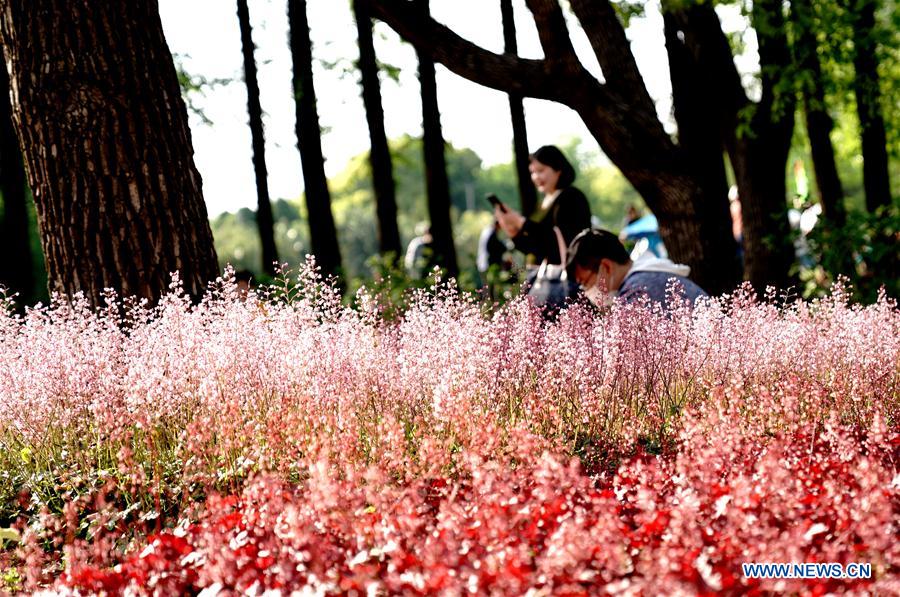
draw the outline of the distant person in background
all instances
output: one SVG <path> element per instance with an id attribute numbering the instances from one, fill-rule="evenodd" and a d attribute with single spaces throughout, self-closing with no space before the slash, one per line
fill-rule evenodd
<path id="1" fill-rule="evenodd" d="M 792 202 L 792 208 L 788 210 L 788 218 L 790 226 L 795 235 L 794 240 L 795 255 L 800 264 L 807 269 L 814 266 L 815 261 L 813 257 L 806 237 L 816 225 L 822 213 L 821 203 L 810 201 L 809 190 L 809 183 L 802 159 L 796 159 L 793 165 L 794 174 L 795 192 Z"/>
<path id="2" fill-rule="evenodd" d="M 621 230 L 618 238 L 622 241 L 632 241 L 634 245 L 630 253 L 631 259 L 637 259 L 642 255 L 647 252 L 658 258 L 667 258 L 668 254 L 660 235 L 657 219 L 653 214 L 647 214 L 632 221 Z"/>
<path id="3" fill-rule="evenodd" d="M 480 235 L 476 260 L 476 265 L 479 272 L 482 286 L 488 290 L 488 294 L 492 300 L 495 298 L 498 279 L 502 273 L 510 271 L 512 267 L 512 261 L 506 256 L 510 248 L 499 236 L 500 226 L 496 219 L 491 224 L 485 227 Z"/>
<path id="4" fill-rule="evenodd" d="M 742 209 L 738 193 L 738 189 L 736 185 L 732 185 L 729 190 L 728 194 L 729 202 L 729 208 L 732 221 L 732 233 L 738 247 L 738 255 L 742 265 L 744 261 L 743 227 L 742 218 Z"/>
<path id="5" fill-rule="evenodd" d="M 640 219 L 641 215 L 637 207 L 633 204 L 629 204 L 627 207 L 625 221 L 623 227 L 627 226 L 631 224 Z"/>
<path id="6" fill-rule="evenodd" d="M 246 299 L 249 292 L 255 284 L 255 278 L 252 272 L 246 269 L 235 272 L 235 282 L 239 295 L 242 300 Z"/>
<path id="7" fill-rule="evenodd" d="M 589 204 L 584 194 L 574 186 L 575 169 L 556 146 L 542 146 L 530 156 L 529 169 L 532 181 L 544 198 L 528 219 L 505 204 L 496 205 L 494 214 L 502 230 L 509 236 L 516 248 L 526 254 L 527 282 L 530 296 L 538 306 L 558 307 L 562 305 L 577 292 L 577 286 L 570 280 L 559 280 L 558 273 L 547 274 L 558 277 L 546 284 L 536 284 L 539 271 L 553 269 L 562 273 L 564 264 L 559 247 L 565 247 L 581 231 L 591 226 L 591 216 Z M 541 288 L 552 288 L 553 295 L 544 296 Z M 556 268 L 540 267 L 543 263 Z M 562 238 L 558 240 L 557 229 Z"/>
<path id="8" fill-rule="evenodd" d="M 799 196 L 794 199 L 794 207 L 788 210 L 788 218 L 790 227 L 795 235 L 794 242 L 795 256 L 802 266 L 808 268 L 812 267 L 815 262 L 810 250 L 807 236 L 817 224 L 822 212 L 822 208 L 820 202 L 808 206 Z"/>
<path id="9" fill-rule="evenodd" d="M 667 289 L 672 280 L 679 283 L 682 297 L 694 303 L 699 298 L 708 294 L 688 277 L 691 267 L 646 253 L 636 260 L 632 260 L 625 248 L 614 234 L 606 230 L 590 229 L 583 232 L 574 239 L 568 250 L 567 269 L 570 278 L 581 285 L 587 298 L 597 306 L 603 306 L 611 302 L 613 298 L 619 297 L 626 302 L 634 302 L 643 297 L 667 307 L 668 296 Z"/>
<path id="10" fill-rule="evenodd" d="M 405 255 L 404 264 L 407 275 L 413 279 L 421 279 L 426 277 L 430 272 L 434 264 L 433 255 L 433 238 L 431 232 L 430 226 L 421 223 L 417 228 L 417 236 L 412 239 L 409 244 Z"/>

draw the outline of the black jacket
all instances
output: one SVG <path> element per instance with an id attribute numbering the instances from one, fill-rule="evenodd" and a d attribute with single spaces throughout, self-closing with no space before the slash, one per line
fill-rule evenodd
<path id="1" fill-rule="evenodd" d="M 520 232 L 512 239 L 516 248 L 532 256 L 528 263 L 538 264 L 546 258 L 550 264 L 561 264 L 556 236 L 553 230 L 554 225 L 559 228 L 566 244 L 570 244 L 574 237 L 584 229 L 591 227 L 591 214 L 587 199 L 581 191 L 574 187 L 567 187 L 561 191 L 547 211 L 539 209 L 525 222 Z"/>

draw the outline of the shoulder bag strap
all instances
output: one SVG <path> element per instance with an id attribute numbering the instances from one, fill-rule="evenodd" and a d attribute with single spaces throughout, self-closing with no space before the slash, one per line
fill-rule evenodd
<path id="1" fill-rule="evenodd" d="M 567 275 L 566 263 L 567 261 L 567 246 L 563 236 L 558 226 L 554 226 L 553 228 L 557 241 L 562 271 L 560 277 L 561 280 L 567 280 Z"/>

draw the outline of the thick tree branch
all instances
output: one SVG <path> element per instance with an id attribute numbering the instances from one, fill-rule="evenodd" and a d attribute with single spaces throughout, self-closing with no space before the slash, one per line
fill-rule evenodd
<path id="1" fill-rule="evenodd" d="M 574 50 L 564 16 L 559 4 L 558 0 L 526 0 L 526 5 L 532 13 L 536 23 L 540 41 L 546 60 L 551 64 L 552 68 L 579 74 L 584 70 Z"/>
<path id="2" fill-rule="evenodd" d="M 488 51 L 464 39 L 445 26 L 439 23 L 413 4 L 404 0 L 360 0 L 371 12 L 373 16 L 385 22 L 405 39 L 434 60 L 460 76 L 482 85 L 509 93 L 556 101 L 564 101 L 564 90 L 547 62 L 543 60 L 525 59 L 506 54 L 500 55 Z"/>
<path id="3" fill-rule="evenodd" d="M 565 104 L 579 113 L 606 154 L 620 168 L 653 208 L 661 207 L 670 211 L 670 219 L 692 217 L 689 203 L 681 202 L 659 193 L 658 180 L 662 171 L 670 172 L 678 160 L 679 151 L 658 120 L 653 102 L 647 97 L 646 101 L 636 101 L 630 89 L 617 89 L 602 84 L 582 67 L 561 69 L 553 66 L 549 59 L 538 61 L 521 59 L 514 56 L 493 54 L 461 38 L 446 27 L 429 18 L 410 3 L 403 0 L 359 0 L 369 5 L 374 14 L 422 51 L 454 72 L 477 83 L 507 92 L 553 100 Z M 544 53 L 561 56 L 566 55 L 565 44 L 572 44 L 566 30 L 560 28 L 561 11 L 554 16 L 559 7 L 556 0 L 528 0 L 528 5 L 534 12 L 536 20 L 546 19 L 555 23 L 556 35 L 562 35 L 563 39 L 545 37 L 545 43 L 552 47 L 563 46 Z"/>
<path id="4" fill-rule="evenodd" d="M 670 13 L 684 34 L 685 46 L 692 51 L 698 70 L 705 74 L 705 80 L 717 82 L 709 86 L 716 95 L 713 104 L 718 106 L 717 118 L 724 140 L 728 146 L 734 144 L 739 112 L 750 103 L 733 60 L 732 51 L 727 38 L 723 32 L 717 15 L 711 5 L 694 3 L 687 7 L 677 6 L 668 6 L 669 2 L 663 2 L 663 10 Z"/>
<path id="5" fill-rule="evenodd" d="M 614 9 L 608 0 L 571 0 L 570 4 L 589 40 L 600 65 L 607 84 L 628 91 L 650 106 L 654 105 L 650 97 L 636 63 L 622 24 L 615 13 Z"/>

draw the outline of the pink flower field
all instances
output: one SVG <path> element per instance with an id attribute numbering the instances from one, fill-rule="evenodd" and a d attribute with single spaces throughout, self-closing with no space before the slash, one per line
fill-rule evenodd
<path id="1" fill-rule="evenodd" d="M 0 592 L 58 594 L 543 595 L 900 594 L 900 310 L 888 297 L 866 307 L 851 304 L 841 287 L 819 302 L 757 300 L 747 291 L 666 314 L 639 306 L 616 305 L 602 314 L 576 305 L 549 323 L 523 298 L 492 309 L 446 285 L 410 295 L 399 318 L 383 297 L 359 291 L 350 306 L 306 269 L 293 284 L 242 300 L 231 280 L 220 281 L 198 305 L 174 288 L 156 309 L 111 301 L 103 312 L 62 301 L 19 315 L 7 307 L 0 319 Z M 870 563 L 869 578 L 750 578 L 742 563 Z"/>

